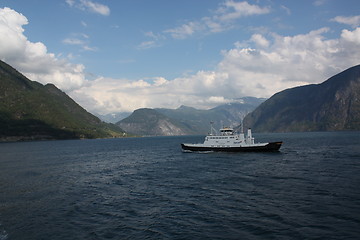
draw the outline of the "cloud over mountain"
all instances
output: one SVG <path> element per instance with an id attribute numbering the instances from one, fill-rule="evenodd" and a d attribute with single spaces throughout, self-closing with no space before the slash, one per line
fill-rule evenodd
<path id="1" fill-rule="evenodd" d="M 245 40 L 235 42 L 232 48 L 225 49 L 219 52 L 220 59 L 209 70 L 198 69 L 190 74 L 185 74 L 169 79 L 159 75 L 135 79 L 113 78 L 106 76 L 99 76 L 92 80 L 85 79 L 85 65 L 71 63 L 69 59 L 63 58 L 48 51 L 44 43 L 31 41 L 27 38 L 24 28 L 29 22 L 25 16 L 7 7 L 0 9 L 0 34 L 7 37 L 0 38 L 0 59 L 15 67 L 29 78 L 44 83 L 53 83 L 67 93 L 88 110 L 105 114 L 110 112 L 131 111 L 138 108 L 151 107 L 158 107 L 175 108 L 181 105 L 187 105 L 199 108 L 206 108 L 232 101 L 233 99 L 245 96 L 269 97 L 273 94 L 286 88 L 312 83 L 319 83 L 338 72 L 355 65 L 359 64 L 360 48 L 360 27 L 334 32 L 328 27 L 324 27 L 300 34 L 284 35 L 269 31 L 256 31 Z M 188 29 L 184 26 L 183 32 L 190 34 L 198 28 L 202 28 L 206 25 L 208 30 L 223 29 L 228 21 L 251 14 L 265 14 L 271 10 L 267 7 L 261 7 L 244 2 L 227 1 L 216 10 L 213 16 L 196 21 Z M 76 36 L 63 40 L 65 44 L 85 46 L 87 38 Z M 157 39 L 166 40 L 164 36 L 150 32 L 146 32 L 154 41 L 148 45 L 156 44 Z M 347 21 L 336 20 L 334 24 L 345 22 L 353 27 L 357 20 L 350 17 Z M 84 4 L 91 1 L 67 1 L 68 5 L 73 7 L 77 4 Z M 183 36 L 181 32 L 169 32 Z"/>
<path id="2" fill-rule="evenodd" d="M 260 34 L 255 34 L 247 41 L 243 43 L 237 42 L 234 48 L 222 52 L 223 58 L 212 71 L 199 71 L 194 74 L 172 79 L 157 78 L 133 81 L 121 79 L 100 78 L 81 89 L 75 91 L 79 99 L 86 96 L 94 99 L 95 103 L 92 107 L 98 111 L 106 109 L 110 111 L 131 111 L 138 108 L 149 107 L 165 107 L 174 108 L 183 104 L 201 108 L 208 108 L 220 104 L 232 101 L 232 99 L 245 96 L 269 97 L 273 94 L 286 88 L 313 83 L 318 83 L 340 71 L 359 63 L 360 47 L 360 27 L 352 31 L 344 29 L 338 38 L 328 39 L 324 36 L 330 29 L 322 28 L 308 33 L 291 36 L 282 36 L 271 32 L 267 38 Z"/>
<path id="3" fill-rule="evenodd" d="M 5 37 L 0 37 L 0 55 L 1 59 L 15 67 L 30 79 L 38 81 L 45 84 L 48 83 L 53 83 L 63 90 L 68 91 L 78 88 L 84 85 L 86 81 L 84 75 L 84 65 L 80 64 L 72 64 L 65 59 L 58 59 L 53 53 L 49 53 L 46 46 L 41 42 L 30 42 L 25 35 L 23 26 L 28 24 L 28 19 L 23 15 L 9 8 L 0 9 L 0 35 Z"/>

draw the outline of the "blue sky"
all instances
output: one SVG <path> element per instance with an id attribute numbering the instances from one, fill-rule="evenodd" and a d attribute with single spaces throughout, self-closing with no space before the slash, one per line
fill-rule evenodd
<path id="1" fill-rule="evenodd" d="M 55 0 L 0 0 L 0 59 L 12 65 L 31 79 L 44 83 L 53 83 L 66 92 L 89 111 L 100 113 L 131 111 L 141 107 L 161 107 L 176 108 L 183 104 L 199 108 L 208 108 L 235 100 L 244 96 L 267 97 L 286 88 L 313 83 L 319 83 L 347 68 L 360 63 L 360 2 L 356 0 L 307 0 L 303 1 L 277 0 L 240 1 L 230 0 L 187 0 L 177 1 L 153 0 Z"/>

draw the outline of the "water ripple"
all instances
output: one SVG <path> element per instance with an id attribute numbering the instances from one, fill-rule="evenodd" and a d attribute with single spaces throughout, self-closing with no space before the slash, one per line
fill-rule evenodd
<path id="1" fill-rule="evenodd" d="M 360 140 L 359 133 L 307 133 L 264 135 L 264 138 L 280 138 L 285 144 L 280 153 L 183 153 L 180 149 L 180 142 L 193 142 L 196 137 L 181 137 L 41 142 L 0 144 L 0 240 L 15 239 L 325 239 L 357 239 L 360 233 L 358 226 L 360 215 L 356 210 L 360 208 L 360 191 L 358 187 L 360 180 Z"/>

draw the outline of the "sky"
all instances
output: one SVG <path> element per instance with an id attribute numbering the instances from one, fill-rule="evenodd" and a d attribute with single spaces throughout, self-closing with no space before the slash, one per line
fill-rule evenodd
<path id="1" fill-rule="evenodd" d="M 139 108 L 177 108 L 183 105 L 204 109 L 235 101 L 242 97 L 248 96 L 267 98 L 282 90 L 302 85 L 320 83 L 340 72 L 360 63 L 360 0 L 256 0 L 252 1 L 230 0 L 54 0 L 0 0 L 0 59 L 11 65 L 30 79 L 44 84 L 52 83 L 65 92 L 83 107 L 92 113 L 105 114 L 119 112 L 130 112 Z"/>

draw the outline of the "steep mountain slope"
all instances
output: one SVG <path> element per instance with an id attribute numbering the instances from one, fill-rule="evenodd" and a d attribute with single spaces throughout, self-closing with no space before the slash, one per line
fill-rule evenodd
<path id="1" fill-rule="evenodd" d="M 185 126 L 189 129 L 192 134 L 206 133 L 209 129 L 209 122 L 211 121 L 215 121 L 219 120 L 219 116 L 215 117 L 213 112 L 206 110 L 201 110 L 190 107 L 184 106 L 182 106 L 176 109 L 156 109 L 156 112 L 157 111 L 168 117 L 172 119 L 176 119 L 179 122 L 184 126 Z"/>
<path id="2" fill-rule="evenodd" d="M 136 110 L 128 117 L 118 122 L 117 125 L 126 131 L 138 135 L 162 136 L 181 135 L 186 135 L 192 133 L 190 129 L 174 120 L 164 115 L 153 109 L 144 108 Z"/>
<path id="3" fill-rule="evenodd" d="M 244 125 L 250 127 L 259 132 L 277 132 L 300 131 L 323 131 L 346 130 L 360 130 L 360 65 L 348 69 L 330 78 L 326 81 L 320 84 L 308 85 L 285 90 L 276 94 L 262 104 L 254 111 L 245 117 L 244 121 Z"/>
<path id="4" fill-rule="evenodd" d="M 102 122 L 96 117 L 89 113 L 81 107 L 63 92 L 51 84 L 44 85 L 28 79 L 13 68 L 0 60 L 0 139 L 4 141 L 42 139 L 62 139 L 85 138 L 93 138 L 117 136 L 122 135 L 122 130 L 114 125 L 106 124 Z"/>

